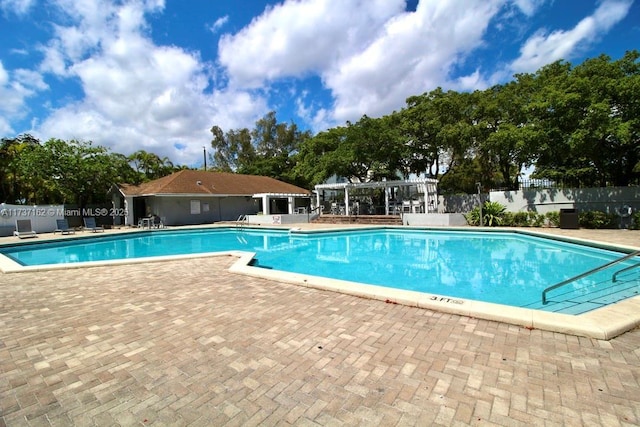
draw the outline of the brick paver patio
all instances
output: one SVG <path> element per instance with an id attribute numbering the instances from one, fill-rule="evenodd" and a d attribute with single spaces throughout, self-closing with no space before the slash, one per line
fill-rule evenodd
<path id="1" fill-rule="evenodd" d="M 0 426 L 147 426 L 342 425 L 388 426 L 467 425 L 582 425 L 631 426 L 640 424 L 640 328 L 606 342 L 419 309 L 227 273 L 235 257 L 218 257 L 156 263 L 0 275 Z"/>

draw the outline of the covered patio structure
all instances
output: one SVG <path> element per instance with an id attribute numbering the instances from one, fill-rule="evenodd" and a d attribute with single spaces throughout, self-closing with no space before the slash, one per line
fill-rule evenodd
<path id="1" fill-rule="evenodd" d="M 437 197 L 437 180 L 429 178 L 417 178 L 410 180 L 376 181 L 369 182 L 320 184 L 315 186 L 317 205 L 324 207 L 320 212 L 335 215 L 400 215 L 406 213 L 419 214 L 436 213 L 438 204 Z"/>
<path id="2" fill-rule="evenodd" d="M 259 193 L 253 195 L 253 199 L 257 199 L 259 202 L 260 212 L 265 215 L 282 214 L 306 214 L 310 208 L 310 194 L 306 193 Z"/>

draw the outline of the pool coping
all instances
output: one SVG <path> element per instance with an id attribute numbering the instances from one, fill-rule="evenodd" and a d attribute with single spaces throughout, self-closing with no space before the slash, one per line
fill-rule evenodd
<path id="1" fill-rule="evenodd" d="M 510 306 L 442 295 L 403 290 L 367 284 L 260 268 L 249 265 L 256 253 L 247 252 L 241 255 L 239 260 L 230 267 L 229 271 L 254 277 L 283 282 L 370 299 L 380 300 L 392 304 L 397 304 L 511 324 L 532 329 L 538 329 L 605 340 L 611 339 L 640 325 L 640 296 L 634 297 L 579 315 L 571 315 Z"/>
<path id="2" fill-rule="evenodd" d="M 233 250 L 228 251 L 91 262 L 71 264 L 54 264 L 38 266 L 23 266 L 0 253 L 0 271 L 8 273 L 31 272 L 143 263 L 151 263 L 184 259 L 194 259 L 206 257 L 230 256 L 238 258 L 229 268 L 229 272 L 285 283 L 383 301 L 387 303 L 416 307 L 435 311 L 500 322 L 530 329 L 537 329 L 604 340 L 609 340 L 640 325 L 640 295 L 578 315 L 571 315 L 510 306 L 442 295 L 390 288 L 380 286 L 268 269 L 251 265 L 257 253 L 244 251 Z M 331 232 L 373 229 L 411 229 L 429 231 L 444 231 L 451 230 L 473 232 L 508 232 L 579 244 L 624 252 L 631 252 L 638 249 L 629 247 L 564 236 L 557 236 L 526 230 L 499 229 L 481 230 L 458 227 L 426 227 L 373 226 L 369 227 L 346 227 L 310 230 L 303 230 L 296 228 L 250 227 L 261 229 L 288 230 L 292 233 L 311 234 Z M 130 234 L 129 230 L 118 234 Z M 133 229 L 131 233 L 140 232 Z"/>

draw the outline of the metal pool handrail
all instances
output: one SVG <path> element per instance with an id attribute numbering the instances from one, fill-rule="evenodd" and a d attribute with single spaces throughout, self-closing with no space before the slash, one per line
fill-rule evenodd
<path id="1" fill-rule="evenodd" d="M 243 229 L 244 227 L 245 221 L 248 225 L 248 219 L 247 215 L 243 215 L 240 215 L 236 221 L 236 228 L 239 228 Z"/>
<path id="2" fill-rule="evenodd" d="M 546 296 L 548 292 L 590 275 L 605 269 L 611 266 L 622 262 L 640 255 L 640 251 L 636 251 L 623 257 L 598 267 L 576 276 L 568 279 L 559 283 L 546 288 L 542 292 L 542 304 L 546 305 L 548 302 Z M 617 274 L 631 268 L 626 268 L 615 273 L 614 273 L 613 277 L 614 281 Z"/>
<path id="3" fill-rule="evenodd" d="M 612 282 L 614 282 L 614 284 L 617 280 L 617 277 L 619 274 L 635 268 L 640 267 L 640 263 L 633 265 L 624 268 L 614 273 L 612 277 Z"/>

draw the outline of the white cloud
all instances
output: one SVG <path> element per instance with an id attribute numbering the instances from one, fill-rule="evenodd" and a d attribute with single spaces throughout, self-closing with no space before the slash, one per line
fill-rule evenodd
<path id="1" fill-rule="evenodd" d="M 39 90 L 46 90 L 48 87 L 44 82 L 40 74 L 32 71 L 21 69 L 15 71 L 11 73 L 5 69 L 2 62 L 0 60 L 0 98 L 3 102 L 0 102 L 0 133 L 5 134 L 13 133 L 10 123 L 10 119 L 20 119 L 28 112 L 27 99 L 33 96 Z"/>
<path id="2" fill-rule="evenodd" d="M 363 114 L 374 116 L 385 114 L 404 105 L 406 97 L 442 86 L 457 90 L 481 89 L 516 72 L 534 70 L 561 57 L 576 53 L 581 44 L 592 41 L 601 33 L 606 32 L 627 14 L 632 0 L 605 0 L 592 16 L 586 18 L 571 31 L 539 32 L 523 46 L 521 57 L 505 68 L 492 71 L 477 69 L 467 76 L 453 76 L 453 70 L 478 48 L 484 46 L 487 31 L 502 27 L 502 20 L 514 20 L 513 13 L 500 14 L 507 7 L 513 7 L 530 19 L 550 0 L 479 0 L 462 3 L 454 0 L 420 0 L 415 12 L 405 12 L 405 1 L 313 0 L 289 0 L 268 9 L 238 33 L 222 35 L 219 44 L 219 62 L 228 71 L 230 85 L 239 88 L 263 88 L 285 79 L 319 75 L 325 88 L 331 92 L 333 103 L 328 110 L 303 97 L 296 100 L 297 114 L 313 123 L 337 123 L 357 119 Z"/>
<path id="3" fill-rule="evenodd" d="M 559 30 L 549 33 L 544 30 L 540 30 L 526 42 L 520 51 L 521 55 L 511 64 L 510 69 L 513 73 L 526 72 L 534 72 L 543 66 L 561 59 L 568 60 L 589 44 L 598 39 L 600 35 L 607 32 L 627 15 L 632 4 L 633 0 L 608 0 L 602 2 L 592 15 L 582 19 L 573 29 L 566 31 Z"/>
<path id="4" fill-rule="evenodd" d="M 254 19 L 251 24 L 235 35 L 224 35 L 219 42 L 219 61 L 229 72 L 231 84 L 241 87 L 258 87 L 269 81 L 290 76 L 300 77 L 311 72 L 319 72 L 363 49 L 389 19 L 404 10 L 405 0 L 343 0 L 339 1 L 321 0 L 291 1 L 291 0 L 267 9 L 262 15 Z"/>
<path id="5" fill-rule="evenodd" d="M 456 80 L 455 86 L 460 90 L 465 91 L 472 91 L 478 89 L 483 89 L 487 87 L 489 83 L 484 79 L 479 70 L 475 70 L 475 72 L 469 75 L 460 77 Z"/>
<path id="6" fill-rule="evenodd" d="M 49 87 L 44 80 L 42 74 L 35 71 L 23 69 L 19 69 L 14 72 L 16 81 L 25 86 L 30 87 L 34 89 L 39 91 L 43 91 L 49 89 Z"/>
<path id="7" fill-rule="evenodd" d="M 35 0 L 0 0 L 0 9 L 7 13 L 12 13 L 16 15 L 21 16 L 25 15 L 31 10 L 35 3 Z"/>
<path id="8" fill-rule="evenodd" d="M 13 48 L 15 49 L 10 49 L 10 52 L 13 54 L 24 56 L 30 55 L 29 54 L 28 50 L 24 49 L 19 49 Z"/>
<path id="9" fill-rule="evenodd" d="M 55 37 L 48 43 L 41 68 L 63 77 L 77 78 L 85 94 L 82 99 L 53 111 L 39 126 L 33 134 L 47 138 L 54 136 L 58 138 L 90 140 L 124 154 L 143 149 L 171 158 L 176 163 L 192 164 L 195 159 L 201 159 L 202 145 L 208 145 L 211 139 L 210 129 L 215 123 L 226 129 L 238 127 L 256 119 L 259 112 L 267 109 L 264 99 L 246 92 L 208 89 L 214 76 L 209 66 L 203 63 L 198 55 L 173 46 L 156 46 L 146 35 L 145 7 L 157 8 L 161 3 L 128 2 L 119 7 L 100 6 L 98 0 L 70 1 L 64 0 L 62 4 L 75 20 L 74 25 L 56 28 Z"/>
<path id="10" fill-rule="evenodd" d="M 548 1 L 546 0 L 513 0 L 513 2 L 516 6 L 522 13 L 528 17 L 533 16 L 538 9 L 545 3 Z"/>
<path id="11" fill-rule="evenodd" d="M 7 71 L 5 70 L 3 65 L 1 61 L 0 62 L 0 87 L 5 86 L 9 81 L 9 75 Z"/>
<path id="12" fill-rule="evenodd" d="M 14 131 L 7 119 L 0 117 L 0 134 L 5 135 L 10 135 L 14 133 Z"/>
<path id="13" fill-rule="evenodd" d="M 215 34 L 216 33 L 229 21 L 229 17 L 230 16 L 226 15 L 222 17 L 217 19 L 214 23 L 209 26 L 208 28 L 211 32 Z"/>
<path id="14" fill-rule="evenodd" d="M 418 94 L 442 85 L 455 86 L 455 82 L 449 82 L 450 68 L 482 43 L 482 37 L 491 19 L 499 11 L 500 1 L 484 1 L 467 8 L 461 8 L 457 2 L 430 2 L 420 1 L 415 13 L 400 14 L 386 24 L 383 32 L 363 51 L 352 56 L 326 72 L 325 78 L 334 93 L 336 99 L 334 115 L 339 120 L 353 119 L 365 112 L 374 116 L 386 113 L 403 105 L 407 96 Z"/>
<path id="15" fill-rule="evenodd" d="M 482 38 L 491 20 L 504 4 L 504 0 L 474 1 L 461 8 L 458 1 L 420 0 L 416 12 L 405 12 L 405 1 L 308 0 L 304 1 L 287 1 L 268 10 L 237 34 L 222 36 L 219 45 L 221 63 L 228 71 L 231 84 L 240 87 L 259 87 L 279 79 L 317 74 L 335 99 L 332 111 L 319 110 L 314 123 L 327 123 L 327 117 L 337 123 L 347 120 L 355 120 L 365 113 L 373 116 L 385 114 L 404 105 L 406 97 L 429 90 L 446 83 L 466 89 L 472 80 L 482 83 L 477 73 L 468 78 L 449 82 L 450 68 L 482 43 Z M 306 117 L 313 117 L 312 106 L 303 104 L 298 100 L 298 111 Z"/>
<path id="16" fill-rule="evenodd" d="M 307 93 L 306 91 L 296 98 L 295 102 L 296 110 L 296 114 L 307 123 L 309 123 L 313 132 L 319 132 L 331 127 L 334 125 L 333 121 L 329 115 L 329 112 L 323 107 L 316 105 L 308 105 L 306 99 Z"/>

